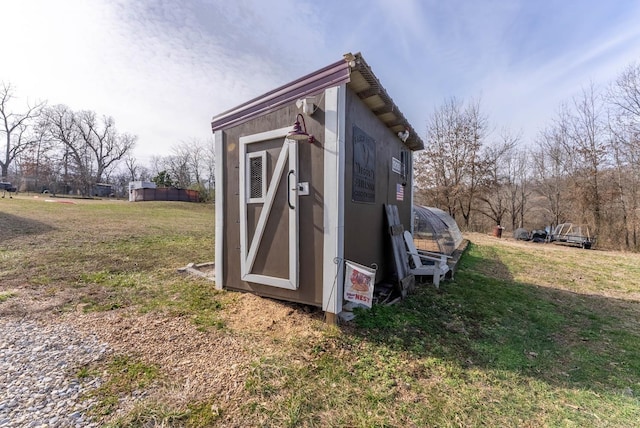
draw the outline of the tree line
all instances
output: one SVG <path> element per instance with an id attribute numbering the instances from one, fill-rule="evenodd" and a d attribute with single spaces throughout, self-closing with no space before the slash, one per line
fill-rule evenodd
<path id="1" fill-rule="evenodd" d="M 545 128 L 529 143 L 524 142 L 521 134 L 506 129 L 492 130 L 487 116 L 482 113 L 479 101 L 473 100 L 466 102 L 453 98 L 444 102 L 428 119 L 425 150 L 417 154 L 414 162 L 415 170 L 416 202 L 438 207 L 452 215 L 464 230 L 485 232 L 498 224 L 510 231 L 520 227 L 528 229 L 543 229 L 567 222 L 588 225 L 600 246 L 638 251 L 640 246 L 640 63 L 632 63 L 607 85 L 601 88 L 592 83 L 582 89 L 581 93 L 562 103 Z"/>
<path id="2" fill-rule="evenodd" d="M 510 231 L 517 228 L 542 229 L 566 222 L 587 224 L 602 246 L 640 251 L 640 63 L 632 63 L 611 82 L 602 88 L 590 83 L 579 94 L 561 104 L 544 129 L 532 141 L 524 142 L 521 134 L 505 128 L 496 130 L 482 110 L 480 100 L 465 101 L 454 98 L 447 100 L 427 119 L 426 149 L 417 154 L 414 161 L 416 203 L 442 208 L 454 217 L 463 230 L 484 231 L 499 225 Z M 125 195 L 130 181 L 154 181 L 157 185 L 197 189 L 207 198 L 213 198 L 215 162 L 213 140 L 201 141 L 194 139 L 175 144 L 169 155 L 153 157 L 145 166 L 131 155 L 138 137 L 117 130 L 114 119 L 88 110 L 75 111 L 64 105 L 48 106 L 45 101 L 16 108 L 14 87 L 3 82 L 0 88 L 0 149 L 0 179 L 14 181 L 21 191 L 49 192 L 90 196 L 99 183 L 110 182 L 121 196 Z"/>
<path id="3" fill-rule="evenodd" d="M 166 156 L 154 156 L 149 165 L 142 165 L 132 154 L 138 140 L 137 136 L 117 130 L 113 117 L 99 114 L 90 110 L 75 111 L 64 105 L 49 106 L 45 101 L 18 106 L 15 89 L 11 84 L 3 82 L 0 87 L 0 147 L 4 148 L 0 154 L 0 180 L 12 181 L 20 191 L 41 192 L 87 196 L 103 196 L 99 187 L 107 185 L 118 196 L 126 196 L 129 181 L 154 181 L 159 186 L 197 189 L 204 201 L 213 198 L 214 159 L 213 140 L 203 141 L 193 139 L 177 143 Z"/>

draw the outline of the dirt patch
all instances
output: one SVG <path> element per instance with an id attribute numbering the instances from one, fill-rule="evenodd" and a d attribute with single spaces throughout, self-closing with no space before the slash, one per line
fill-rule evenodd
<path id="1" fill-rule="evenodd" d="M 308 306 L 272 300 L 250 294 L 238 293 L 222 314 L 225 327 L 221 329 L 209 328 L 203 332 L 186 317 L 177 317 L 156 312 L 143 315 L 133 309 L 124 309 L 106 312 L 85 313 L 75 312 L 53 317 L 52 321 L 67 323 L 84 333 L 97 335 L 99 340 L 109 345 L 115 354 L 134 355 L 145 362 L 160 367 L 164 380 L 157 388 L 145 392 L 144 399 L 149 402 L 163 402 L 184 409 L 187 405 L 204 401 L 215 402 L 227 422 L 226 426 L 234 426 L 234 420 L 240 416 L 242 406 L 247 400 L 245 384 L 252 362 L 267 356 L 281 355 L 288 352 L 299 343 L 320 338 L 324 327 L 322 311 Z M 127 414 L 136 404 L 132 401 L 124 401 L 120 406 L 116 414 L 111 417 Z"/>
<path id="2" fill-rule="evenodd" d="M 148 399 L 152 401 L 161 401 L 171 403 L 178 408 L 186 408 L 187 404 L 212 399 L 225 409 L 225 413 L 233 414 L 242 403 L 244 383 L 252 352 L 250 343 L 223 330 L 199 331 L 188 319 L 165 316 L 157 313 L 141 314 L 131 310 L 112 311 L 79 315 L 75 314 L 68 314 L 61 320 L 71 324 L 81 331 L 97 335 L 100 340 L 108 344 L 116 354 L 135 355 L 147 363 L 160 367 L 165 381 L 159 388 L 149 392 Z M 131 410 L 125 407 L 119 409 L 119 414 Z"/>
<path id="3" fill-rule="evenodd" d="M 317 308 L 305 305 L 264 298 L 248 293 L 238 293 L 236 303 L 222 314 L 225 323 L 230 329 L 242 334 L 254 336 L 254 340 L 260 340 L 267 331 L 271 341 L 294 337 L 299 338 L 319 337 L 324 326 L 324 312 Z"/>
<path id="4" fill-rule="evenodd" d="M 11 296 L 4 302 L 0 306 L 0 317 L 17 318 L 31 317 L 32 318 L 49 320 L 59 314 L 68 303 L 74 300 L 73 292 L 70 290 L 59 290 L 43 289 L 36 287 L 28 287 L 16 288 L 13 287 L 9 288 L 2 288 L 0 291 L 6 292 Z"/>

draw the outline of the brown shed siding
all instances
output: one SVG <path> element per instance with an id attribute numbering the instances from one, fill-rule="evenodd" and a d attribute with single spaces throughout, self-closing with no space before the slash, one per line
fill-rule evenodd
<path id="1" fill-rule="evenodd" d="M 401 150 L 408 150 L 401 142 L 364 104 L 353 91 L 348 90 L 346 102 L 345 157 L 345 226 L 344 239 L 345 245 L 344 254 L 346 259 L 368 266 L 374 263 L 378 265 L 377 281 L 383 280 L 391 271 L 385 250 L 388 240 L 384 209 L 383 204 L 397 204 L 401 220 L 406 230 L 410 227 L 411 215 L 411 176 L 407 177 L 407 182 L 403 201 L 396 201 L 396 184 L 402 182 L 401 177 L 391 171 L 392 156 L 400 159 Z M 353 124 L 375 140 L 376 158 L 375 181 L 375 203 L 354 202 L 352 193 L 353 167 Z"/>
<path id="2" fill-rule="evenodd" d="M 290 290 L 242 281 L 240 270 L 240 254 L 239 165 L 239 137 L 291 126 L 298 112 L 295 104 L 286 106 L 260 117 L 223 131 L 224 141 L 219 143 L 226 147 L 226 166 L 224 176 L 226 191 L 224 199 L 224 235 L 225 249 L 223 267 L 226 288 L 253 292 L 260 295 L 319 306 L 322 304 L 322 288 L 316 285 L 322 284 L 323 216 L 323 153 L 322 144 L 324 132 L 324 106 L 322 102 L 313 117 L 305 117 L 307 128 L 317 139 L 314 145 L 304 141 L 298 143 L 298 182 L 309 182 L 310 195 L 299 197 L 299 217 L 300 285 L 298 290 Z M 257 265 L 264 264 L 268 258 L 280 258 L 283 264 L 278 269 L 288 265 L 287 248 L 272 248 L 271 250 L 258 255 Z M 284 194 L 276 197 L 286 198 Z M 271 166 L 268 175 L 273 171 Z"/>

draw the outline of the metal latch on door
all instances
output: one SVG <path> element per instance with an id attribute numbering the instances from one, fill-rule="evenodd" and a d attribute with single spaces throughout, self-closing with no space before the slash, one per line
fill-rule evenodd
<path id="1" fill-rule="evenodd" d="M 289 186 L 290 190 L 287 194 L 287 201 L 290 209 L 295 209 L 295 207 L 292 203 L 291 198 L 291 192 L 294 192 L 294 195 L 297 194 L 297 196 L 304 195 L 309 195 L 309 187 L 308 182 L 299 182 L 293 186 Z M 290 183 L 293 176 L 295 184 L 295 179 L 296 179 L 294 170 L 290 170 L 287 176 L 287 182 Z"/>
<path id="2" fill-rule="evenodd" d="M 299 182 L 298 184 L 298 188 L 297 188 L 299 197 L 300 196 L 309 195 L 309 183 L 307 182 Z"/>

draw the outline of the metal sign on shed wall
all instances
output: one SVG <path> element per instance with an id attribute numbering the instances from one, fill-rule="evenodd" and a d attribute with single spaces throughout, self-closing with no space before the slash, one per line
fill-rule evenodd
<path id="1" fill-rule="evenodd" d="M 394 157 L 392 157 L 392 172 L 402 176 L 403 173 L 403 165 L 401 160 Z"/>
<path id="2" fill-rule="evenodd" d="M 354 125 L 353 130 L 353 168 L 352 181 L 352 200 L 356 202 L 375 203 L 375 179 L 376 157 L 375 140 L 358 127 Z"/>

